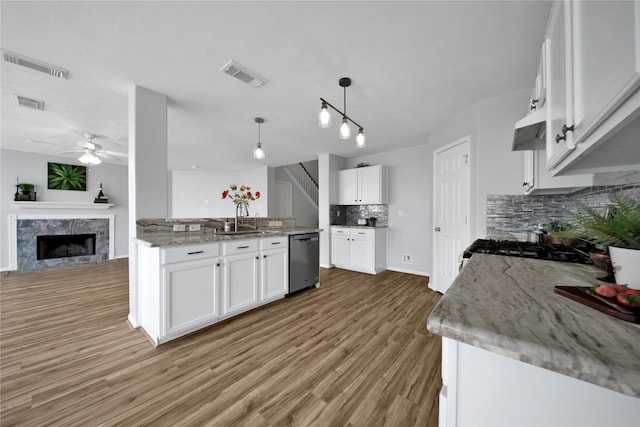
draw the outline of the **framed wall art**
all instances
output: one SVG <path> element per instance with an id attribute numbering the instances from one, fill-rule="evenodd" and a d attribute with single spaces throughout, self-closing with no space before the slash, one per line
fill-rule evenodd
<path id="1" fill-rule="evenodd" d="M 47 180 L 48 184 L 48 189 L 86 191 L 86 185 L 87 181 L 86 176 L 86 166 L 81 166 L 57 163 L 52 162 L 48 162 L 48 176 Z"/>

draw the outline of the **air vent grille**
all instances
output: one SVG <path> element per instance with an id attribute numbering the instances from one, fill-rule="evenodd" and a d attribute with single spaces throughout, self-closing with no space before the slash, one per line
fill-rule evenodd
<path id="1" fill-rule="evenodd" d="M 267 82 L 267 80 L 256 73 L 241 65 L 235 61 L 231 60 L 219 70 L 246 83 L 255 88 L 260 86 Z"/>
<path id="2" fill-rule="evenodd" d="M 32 59 L 7 51 L 3 51 L 3 57 L 5 61 L 56 77 L 66 79 L 68 75 L 68 70 L 56 66 Z"/>
<path id="3" fill-rule="evenodd" d="M 18 106 L 38 110 L 45 110 L 45 105 L 44 101 L 31 98 L 15 94 L 12 94 Z"/>

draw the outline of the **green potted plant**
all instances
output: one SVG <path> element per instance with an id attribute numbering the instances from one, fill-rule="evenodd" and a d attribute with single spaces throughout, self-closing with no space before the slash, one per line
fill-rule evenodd
<path id="1" fill-rule="evenodd" d="M 640 289 L 640 205 L 632 199 L 619 193 L 615 193 L 610 196 L 612 204 L 606 209 L 597 209 L 583 205 L 579 205 L 577 212 L 570 212 L 572 225 L 571 234 L 577 237 L 585 238 L 601 245 L 608 246 L 616 282 L 620 284 L 626 284 L 631 288 Z"/>
<path id="2" fill-rule="evenodd" d="M 34 184 L 24 183 L 19 183 L 18 185 L 17 183 L 19 194 L 20 194 L 29 196 L 31 192 L 34 188 Z"/>
<path id="3" fill-rule="evenodd" d="M 551 243 L 555 244 L 559 244 L 563 243 L 563 240 L 567 233 L 570 227 L 570 224 L 558 220 L 554 220 L 545 225 L 547 229 L 550 239 Z"/>

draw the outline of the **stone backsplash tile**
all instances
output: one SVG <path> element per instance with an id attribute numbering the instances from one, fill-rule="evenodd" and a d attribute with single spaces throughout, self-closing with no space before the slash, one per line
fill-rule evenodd
<path id="1" fill-rule="evenodd" d="M 640 203 L 640 172 L 625 172 L 627 173 L 603 174 L 598 174 L 596 181 L 604 184 L 592 187 L 571 194 L 559 195 L 536 195 L 532 196 L 520 195 L 487 195 L 487 236 L 501 236 L 513 232 L 520 232 L 534 229 L 539 224 L 545 224 L 553 220 L 568 221 L 569 217 L 568 211 L 576 211 L 579 205 L 585 205 L 596 208 L 605 208 L 609 203 L 610 195 L 615 192 L 620 192 Z"/>
<path id="2" fill-rule="evenodd" d="M 377 220 L 376 224 L 380 226 L 388 226 L 388 205 L 330 205 L 330 220 L 331 225 L 357 225 L 357 220 L 361 218 L 368 218 L 375 217 Z"/>

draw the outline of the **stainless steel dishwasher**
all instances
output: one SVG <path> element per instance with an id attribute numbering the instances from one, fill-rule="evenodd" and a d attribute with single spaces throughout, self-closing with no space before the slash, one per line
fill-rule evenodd
<path id="1" fill-rule="evenodd" d="M 308 288 L 319 286 L 319 233 L 316 232 L 289 236 L 289 294 Z"/>

